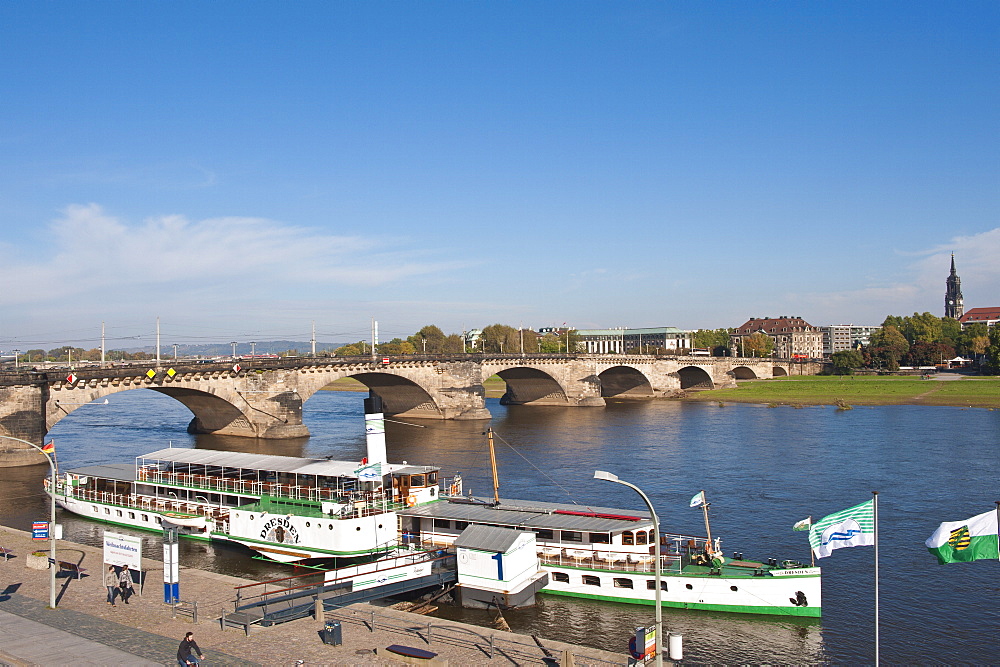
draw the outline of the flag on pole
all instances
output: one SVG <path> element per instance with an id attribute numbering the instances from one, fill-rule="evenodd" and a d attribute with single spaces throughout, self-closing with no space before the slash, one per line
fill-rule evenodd
<path id="1" fill-rule="evenodd" d="M 360 481 L 374 481 L 381 480 L 382 476 L 381 467 L 381 463 L 377 461 L 373 463 L 359 468 L 354 471 Z"/>
<path id="2" fill-rule="evenodd" d="M 998 546 L 998 521 L 997 512 L 992 510 L 963 521 L 941 523 L 937 530 L 926 540 L 925 544 L 930 552 L 936 556 L 940 564 L 959 562 L 970 562 L 981 559 L 1000 560 L 1000 546 Z"/>
<path id="3" fill-rule="evenodd" d="M 811 529 L 812 523 L 812 517 L 810 516 L 805 519 L 799 521 L 794 524 L 792 528 L 793 531 L 807 531 Z"/>
<path id="4" fill-rule="evenodd" d="M 810 527 L 809 539 L 810 545 L 817 558 L 829 556 L 837 548 L 875 545 L 875 532 L 874 499 L 824 517 Z"/>
<path id="5" fill-rule="evenodd" d="M 693 508 L 705 505 L 706 503 L 704 491 L 703 490 L 691 498 L 690 503 L 690 507 Z"/>
<path id="6" fill-rule="evenodd" d="M 54 441 L 50 441 L 44 444 L 41 449 L 44 453 L 49 454 L 55 454 L 55 448 Z"/>

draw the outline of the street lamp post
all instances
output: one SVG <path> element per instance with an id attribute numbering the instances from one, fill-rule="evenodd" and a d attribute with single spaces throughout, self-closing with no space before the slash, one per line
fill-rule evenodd
<path id="1" fill-rule="evenodd" d="M 30 446 L 39 451 L 45 456 L 50 467 L 51 475 L 50 500 L 50 524 L 49 528 L 50 550 L 50 591 L 49 608 L 56 609 L 56 572 L 58 568 L 56 558 L 56 540 L 55 536 L 56 508 L 56 503 L 55 499 L 57 482 L 54 462 L 52 456 L 41 447 L 29 441 L 6 435 L 0 435 L 0 438 L 14 440 Z"/>
<path id="2" fill-rule="evenodd" d="M 232 357 L 235 361 L 236 357 L 236 352 L 237 342 L 233 340 L 230 344 L 232 347 L 233 352 L 232 353 Z"/>
<path id="3" fill-rule="evenodd" d="M 609 472 L 598 470 L 594 472 L 594 478 L 621 484 L 635 490 L 641 497 L 646 504 L 651 514 L 654 529 L 655 579 L 655 623 L 656 643 L 655 666 L 662 667 L 662 653 L 665 645 L 662 630 L 662 609 L 660 539 L 659 523 L 657 515 L 651 502 L 644 492 L 636 486 L 620 479 L 615 475 Z"/>
<path id="4" fill-rule="evenodd" d="M 20 351 L 19 349 L 15 349 L 13 350 L 14 354 L 15 368 L 16 369 L 19 367 L 18 362 L 18 356 Z"/>

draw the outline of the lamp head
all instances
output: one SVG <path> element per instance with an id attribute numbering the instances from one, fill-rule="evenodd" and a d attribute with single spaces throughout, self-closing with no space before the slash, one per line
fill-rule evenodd
<path id="1" fill-rule="evenodd" d="M 596 470 L 594 474 L 594 479 L 598 479 L 608 481 L 618 481 L 618 477 L 615 475 L 609 472 L 598 470 Z"/>

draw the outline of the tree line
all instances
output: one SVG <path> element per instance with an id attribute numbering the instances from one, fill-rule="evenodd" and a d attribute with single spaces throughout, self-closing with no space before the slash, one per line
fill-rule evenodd
<path id="1" fill-rule="evenodd" d="M 427 325 L 405 339 L 398 338 L 376 345 L 375 354 L 388 356 L 422 354 L 455 354 L 477 352 L 508 354 L 564 353 L 568 350 L 576 350 L 579 338 L 575 330 L 540 334 L 530 329 L 520 329 L 501 324 L 494 324 L 483 328 L 481 334 L 472 345 L 462 335 L 457 333 L 445 334 L 437 325 Z M 372 347 L 369 341 L 359 341 L 334 349 L 336 356 L 352 356 L 372 354 Z"/>
<path id="2" fill-rule="evenodd" d="M 984 323 L 969 323 L 964 328 L 957 320 L 947 317 L 938 317 L 928 312 L 904 316 L 888 315 L 883 322 L 881 329 L 873 333 L 867 345 L 858 350 L 844 350 L 833 353 L 831 360 L 836 373 L 847 373 L 859 368 L 894 371 L 903 366 L 936 366 L 958 356 L 980 361 L 987 370 L 994 373 L 1000 372 L 1000 326 L 989 327 Z"/>

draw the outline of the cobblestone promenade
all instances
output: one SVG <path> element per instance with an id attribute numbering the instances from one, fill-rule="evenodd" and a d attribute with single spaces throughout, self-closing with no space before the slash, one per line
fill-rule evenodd
<path id="1" fill-rule="evenodd" d="M 133 596 L 128 605 L 107 606 L 102 577 L 102 554 L 99 548 L 59 541 L 57 559 L 80 564 L 87 572 L 81 580 L 61 573 L 57 579 L 57 610 L 48 609 L 49 571 L 26 568 L 26 555 L 35 550 L 47 550 L 47 543 L 33 543 L 28 533 L 0 526 L 0 546 L 15 553 L 8 561 L 0 560 L 0 665 L 176 665 L 176 648 L 186 632 L 191 630 L 206 656 L 205 667 L 228 665 L 399 665 L 384 648 L 395 643 L 420 648 L 439 654 L 434 664 L 471 665 L 555 664 L 564 661 L 569 652 L 575 665 L 626 665 L 627 656 L 504 632 L 367 605 L 355 605 L 326 615 L 342 622 L 343 644 L 335 647 L 321 642 L 317 620 L 309 618 L 264 628 L 255 626 L 247 637 L 241 629 L 220 630 L 218 615 L 233 597 L 233 587 L 250 581 L 182 567 L 182 598 L 199 602 L 199 623 L 193 624 L 190 618 L 171 618 L 171 607 L 162 603 L 162 562 L 144 559 L 147 584 L 142 596 Z M 378 613 L 374 631 L 369 620 L 373 611 Z"/>

